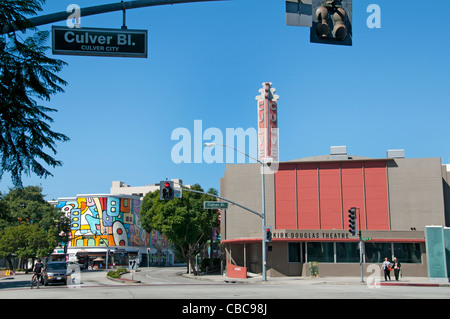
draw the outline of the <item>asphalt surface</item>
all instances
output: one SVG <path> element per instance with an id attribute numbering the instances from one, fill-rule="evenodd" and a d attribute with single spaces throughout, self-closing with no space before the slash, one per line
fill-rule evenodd
<path id="1" fill-rule="evenodd" d="M 385 281 L 384 278 L 365 276 L 361 282 L 361 277 L 353 276 L 336 276 L 314 277 L 267 277 L 266 281 L 263 281 L 262 276 L 258 274 L 249 273 L 247 279 L 239 278 L 231 278 L 217 273 L 194 275 L 185 273 L 185 268 L 181 267 L 157 268 L 148 268 L 144 267 L 139 269 L 135 274 L 127 273 L 118 279 L 106 278 L 105 271 L 101 270 L 96 272 L 82 272 L 82 276 L 88 276 L 90 284 L 110 284 L 113 282 L 127 284 L 150 284 L 155 283 L 154 278 L 148 274 L 154 271 L 158 270 L 158 283 L 165 283 L 174 282 L 174 274 L 188 279 L 200 281 L 204 283 L 208 281 L 216 283 L 231 283 L 259 285 L 268 285 L 272 284 L 285 285 L 301 285 L 316 284 L 320 283 L 325 284 L 358 284 L 388 286 L 409 286 L 444 287 L 450 287 L 450 282 L 446 282 L 441 280 L 437 281 L 426 277 L 406 277 L 400 278 L 397 282 L 392 275 L 392 280 Z M 0 282 L 4 282 L 16 278 L 21 278 L 28 275 L 17 274 L 19 275 L 0 276 Z M 29 281 L 28 276 L 24 281 L 20 281 L 16 286 L 23 286 L 25 282 Z M 175 283 L 178 283 L 175 279 Z"/>

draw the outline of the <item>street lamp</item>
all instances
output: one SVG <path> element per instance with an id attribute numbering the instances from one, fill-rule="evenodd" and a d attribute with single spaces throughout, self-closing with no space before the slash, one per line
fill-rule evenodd
<path id="1" fill-rule="evenodd" d="M 99 242 L 102 241 L 105 245 L 107 250 L 106 253 L 106 269 L 108 269 L 109 255 L 109 245 L 107 241 L 108 240 L 106 240 L 100 236 L 99 241 Z M 107 235 L 108 233 L 108 232 L 105 228 L 104 231 L 100 234 L 104 235 Z M 94 238 L 95 237 L 98 235 L 94 234 Z"/>
<path id="2" fill-rule="evenodd" d="M 266 270 L 266 243 L 264 235 L 266 227 L 265 214 L 265 182 L 264 177 L 265 173 L 264 172 L 264 163 L 257 159 L 233 147 L 224 144 L 212 143 L 204 143 L 204 147 L 222 146 L 230 148 L 252 159 L 261 164 L 262 186 L 262 212 L 261 216 L 262 220 L 262 271 L 262 277 L 263 281 L 267 281 Z"/>

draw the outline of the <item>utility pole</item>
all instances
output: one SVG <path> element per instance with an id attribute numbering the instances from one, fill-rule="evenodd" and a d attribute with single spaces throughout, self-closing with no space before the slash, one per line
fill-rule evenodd
<path id="1" fill-rule="evenodd" d="M 154 6 L 199 2 L 216 1 L 227 1 L 225 0 L 133 0 L 135 1 L 121 2 L 108 4 L 88 7 L 80 9 L 80 15 L 84 17 L 85 16 L 95 15 L 105 13 L 117 11 L 125 11 L 131 9 Z M 71 12 L 64 11 L 51 14 L 29 18 L 30 25 L 28 28 L 39 26 L 61 21 L 67 20 L 71 13 Z M 4 27 L 1 33 L 2 34 L 8 33 L 18 29 L 14 26 Z"/>

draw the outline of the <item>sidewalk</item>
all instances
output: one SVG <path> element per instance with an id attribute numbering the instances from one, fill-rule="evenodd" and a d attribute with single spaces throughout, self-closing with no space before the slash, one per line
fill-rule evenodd
<path id="1" fill-rule="evenodd" d="M 307 285 L 328 284 L 351 285 L 357 284 L 366 285 L 373 282 L 373 278 L 364 277 L 364 282 L 361 281 L 361 277 L 338 276 L 316 277 L 318 278 L 310 277 L 267 277 L 266 281 L 262 281 L 262 276 L 259 274 L 248 273 L 248 278 L 244 279 L 238 278 L 230 278 L 225 275 L 215 274 L 210 274 L 195 276 L 191 274 L 183 274 L 182 276 L 198 280 L 206 280 L 220 282 L 240 284 L 261 284 L 265 285 L 269 284 L 292 285 Z M 415 286 L 438 287 L 450 287 L 450 282 L 434 282 L 429 280 L 428 277 L 409 277 L 407 278 L 402 278 L 398 281 L 393 280 L 385 282 L 383 278 L 376 283 L 382 286 Z"/>

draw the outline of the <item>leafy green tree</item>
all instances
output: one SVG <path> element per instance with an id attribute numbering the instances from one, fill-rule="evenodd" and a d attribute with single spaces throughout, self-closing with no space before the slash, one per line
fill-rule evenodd
<path id="1" fill-rule="evenodd" d="M 17 256 L 23 260 L 34 259 L 38 257 L 44 257 L 50 255 L 53 250 L 57 245 L 57 241 L 54 232 L 47 232 L 36 224 L 23 224 L 7 228 L 0 237 L 0 257 L 5 257 L 9 264 L 9 268 L 13 270 L 12 257 Z"/>
<path id="2" fill-rule="evenodd" d="M 0 179 L 4 172 L 10 172 L 15 187 L 22 187 L 22 174 L 30 175 L 33 173 L 40 177 L 53 176 L 44 165 L 53 167 L 61 166 L 62 162 L 49 155 L 49 151 L 56 155 L 56 142 L 70 140 L 64 134 L 53 132 L 48 124 L 54 120 L 46 114 L 57 110 L 38 104 L 43 100 L 50 101 L 50 97 L 57 92 L 63 92 L 62 86 L 67 85 L 65 81 L 56 75 L 66 63 L 62 61 L 47 57 L 45 53 L 49 36 L 49 31 L 38 31 L 33 28 L 30 36 L 21 35 L 16 31 L 0 35 Z M 4 30 L 13 25 L 16 29 L 24 31 L 30 24 L 25 16 L 34 15 L 40 10 L 44 0 L 2 0 L 0 4 L 0 30 Z"/>
<path id="3" fill-rule="evenodd" d="M 23 223 L 33 223 L 48 231 L 51 227 L 55 227 L 55 225 L 61 225 L 61 231 L 68 231 L 68 221 L 64 219 L 63 214 L 44 199 L 44 195 L 40 186 L 26 186 L 28 187 L 11 189 L 0 201 L 0 207 L 3 205 L 6 209 L 9 222 L 9 225 L 17 225 Z"/>
<path id="4" fill-rule="evenodd" d="M 63 243 L 67 243 L 70 224 L 68 218 L 61 212 L 46 201 L 42 192 L 42 188 L 38 186 L 26 186 L 28 187 L 12 189 L 7 194 L 0 199 L 0 257 L 6 257 L 12 270 L 12 265 L 11 258 L 15 256 L 26 260 L 30 258 L 34 260 L 37 257 L 42 257 L 47 256 L 52 252 L 54 248 Z"/>
<path id="5" fill-rule="evenodd" d="M 177 249 L 191 269 L 194 263 L 195 257 L 202 249 L 209 239 L 211 228 L 217 225 L 218 216 L 214 210 L 203 209 L 203 202 L 213 200 L 212 197 L 206 195 L 183 191 L 183 195 L 181 199 L 177 199 L 166 201 L 159 199 L 159 190 L 146 195 L 143 201 L 140 218 L 141 224 L 146 231 L 149 232 L 156 230 L 164 234 L 171 244 L 175 245 Z M 194 184 L 191 189 L 204 192 L 198 184 Z M 207 192 L 217 195 L 217 190 L 211 189 Z"/>

